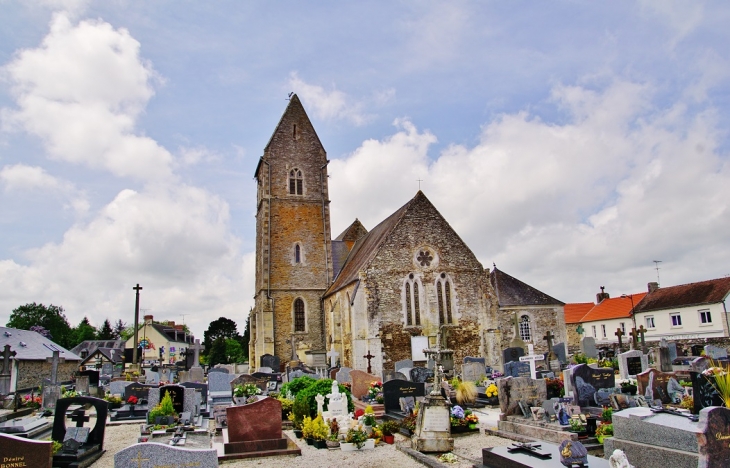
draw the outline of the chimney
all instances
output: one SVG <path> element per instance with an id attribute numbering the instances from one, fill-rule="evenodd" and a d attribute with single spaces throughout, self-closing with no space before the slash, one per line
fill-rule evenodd
<path id="1" fill-rule="evenodd" d="M 167 326 L 171 327 L 176 328 L 175 322 L 173 321 L 168 321 L 167 324 Z"/>
<path id="2" fill-rule="evenodd" d="M 176 330 L 183 331 L 184 329 L 184 325 L 174 325 L 174 327 Z"/>
<path id="3" fill-rule="evenodd" d="M 647 286 L 648 286 L 648 292 L 651 293 L 659 289 L 659 285 L 658 282 L 649 282 Z"/>
<path id="4" fill-rule="evenodd" d="M 605 286 L 600 286 L 601 292 L 596 295 L 596 303 L 599 304 L 605 299 L 609 299 L 610 297 L 609 293 L 605 293 Z"/>
<path id="5" fill-rule="evenodd" d="M 144 318 L 144 323 L 147 325 L 151 325 L 153 322 L 153 315 L 145 315 Z"/>

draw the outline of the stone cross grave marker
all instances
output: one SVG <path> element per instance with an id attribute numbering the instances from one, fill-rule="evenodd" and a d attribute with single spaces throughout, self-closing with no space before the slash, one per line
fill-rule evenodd
<path id="1" fill-rule="evenodd" d="M 200 344 L 200 339 L 196 339 L 194 344 L 192 347 L 192 349 L 194 353 L 193 364 L 193 368 L 197 367 L 201 367 L 200 364 L 199 358 L 200 356 L 200 352 L 205 350 L 205 346 Z"/>
<path id="2" fill-rule="evenodd" d="M 337 358 L 339 357 L 339 353 L 333 348 L 328 352 L 327 353 L 327 357 L 331 358 L 330 359 L 330 367 L 336 367 L 337 363 Z"/>
<path id="3" fill-rule="evenodd" d="M 644 328 L 643 323 L 638 330 L 642 351 L 646 354 L 645 334 L 648 330 Z"/>
<path id="4" fill-rule="evenodd" d="M 623 344 L 622 342 L 622 338 L 625 334 L 620 327 L 616 329 L 615 336 L 617 336 L 619 349 L 622 348 Z"/>
<path id="5" fill-rule="evenodd" d="M 632 328 L 631 332 L 628 334 L 632 337 L 630 348 L 632 350 L 638 349 L 638 338 L 639 334 L 637 329 L 636 328 Z"/>
<path id="6" fill-rule="evenodd" d="M 0 357 L 2 357 L 2 369 L 0 372 L 0 396 L 4 396 L 10 394 L 11 375 L 10 358 L 16 355 L 16 352 L 9 349 L 11 349 L 10 345 L 6 344 L 2 353 L 0 353 Z"/>
<path id="7" fill-rule="evenodd" d="M 65 358 L 61 358 L 59 350 L 54 350 L 51 358 L 46 358 L 46 361 L 51 363 L 51 375 L 50 380 L 45 378 L 43 388 L 42 405 L 45 409 L 53 411 L 55 410 L 57 400 L 60 398 L 61 390 L 57 378 L 58 367 L 59 363 L 65 362 Z"/>

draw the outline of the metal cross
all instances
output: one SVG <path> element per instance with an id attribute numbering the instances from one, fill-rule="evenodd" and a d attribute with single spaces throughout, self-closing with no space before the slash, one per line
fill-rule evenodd
<path id="1" fill-rule="evenodd" d="M 622 336 L 626 335 L 625 334 L 622 330 L 621 328 L 617 328 L 617 329 L 614 335 L 618 337 L 618 341 L 619 347 L 620 349 L 622 346 Z"/>
<path id="2" fill-rule="evenodd" d="M 143 288 L 138 284 L 132 289 L 136 291 L 135 311 L 134 326 L 134 336 L 133 357 L 133 361 L 132 363 L 136 365 L 138 362 L 138 332 L 139 310 L 140 292 Z"/>
<path id="3" fill-rule="evenodd" d="M 368 351 L 368 354 L 364 356 L 363 356 L 368 362 L 367 372 L 370 374 L 372 373 L 371 364 L 371 359 L 375 357 L 376 356 L 371 355 L 370 351 Z"/>
<path id="4" fill-rule="evenodd" d="M 85 415 L 85 410 L 83 409 L 79 409 L 75 411 L 74 411 L 71 417 L 69 417 L 70 420 L 76 422 L 76 427 L 84 427 L 84 422 L 88 422 L 91 418 L 89 416 Z"/>
<path id="5" fill-rule="evenodd" d="M 14 351 L 10 351 L 11 346 L 7 343 L 4 347 L 4 351 L 0 355 L 3 359 L 3 363 L 2 372 L 0 372 L 0 375 L 11 375 L 10 368 L 10 358 L 18 354 Z"/>

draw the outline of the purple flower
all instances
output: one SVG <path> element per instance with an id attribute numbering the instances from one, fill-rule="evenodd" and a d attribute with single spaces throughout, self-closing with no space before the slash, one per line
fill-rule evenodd
<path id="1" fill-rule="evenodd" d="M 456 418 L 460 419 L 464 418 L 465 414 L 463 408 L 457 405 L 452 408 L 451 412 L 452 416 L 456 417 Z"/>

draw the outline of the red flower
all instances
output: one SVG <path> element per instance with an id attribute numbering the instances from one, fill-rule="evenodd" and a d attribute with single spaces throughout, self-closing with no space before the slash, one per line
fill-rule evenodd
<path id="1" fill-rule="evenodd" d="M 135 396 L 133 395 L 129 397 L 127 401 L 128 404 L 137 404 L 138 402 L 138 398 Z"/>
<path id="2" fill-rule="evenodd" d="M 357 409 L 354 414 L 354 418 L 357 419 L 361 416 L 365 415 L 364 414 L 364 410 L 360 409 Z"/>

